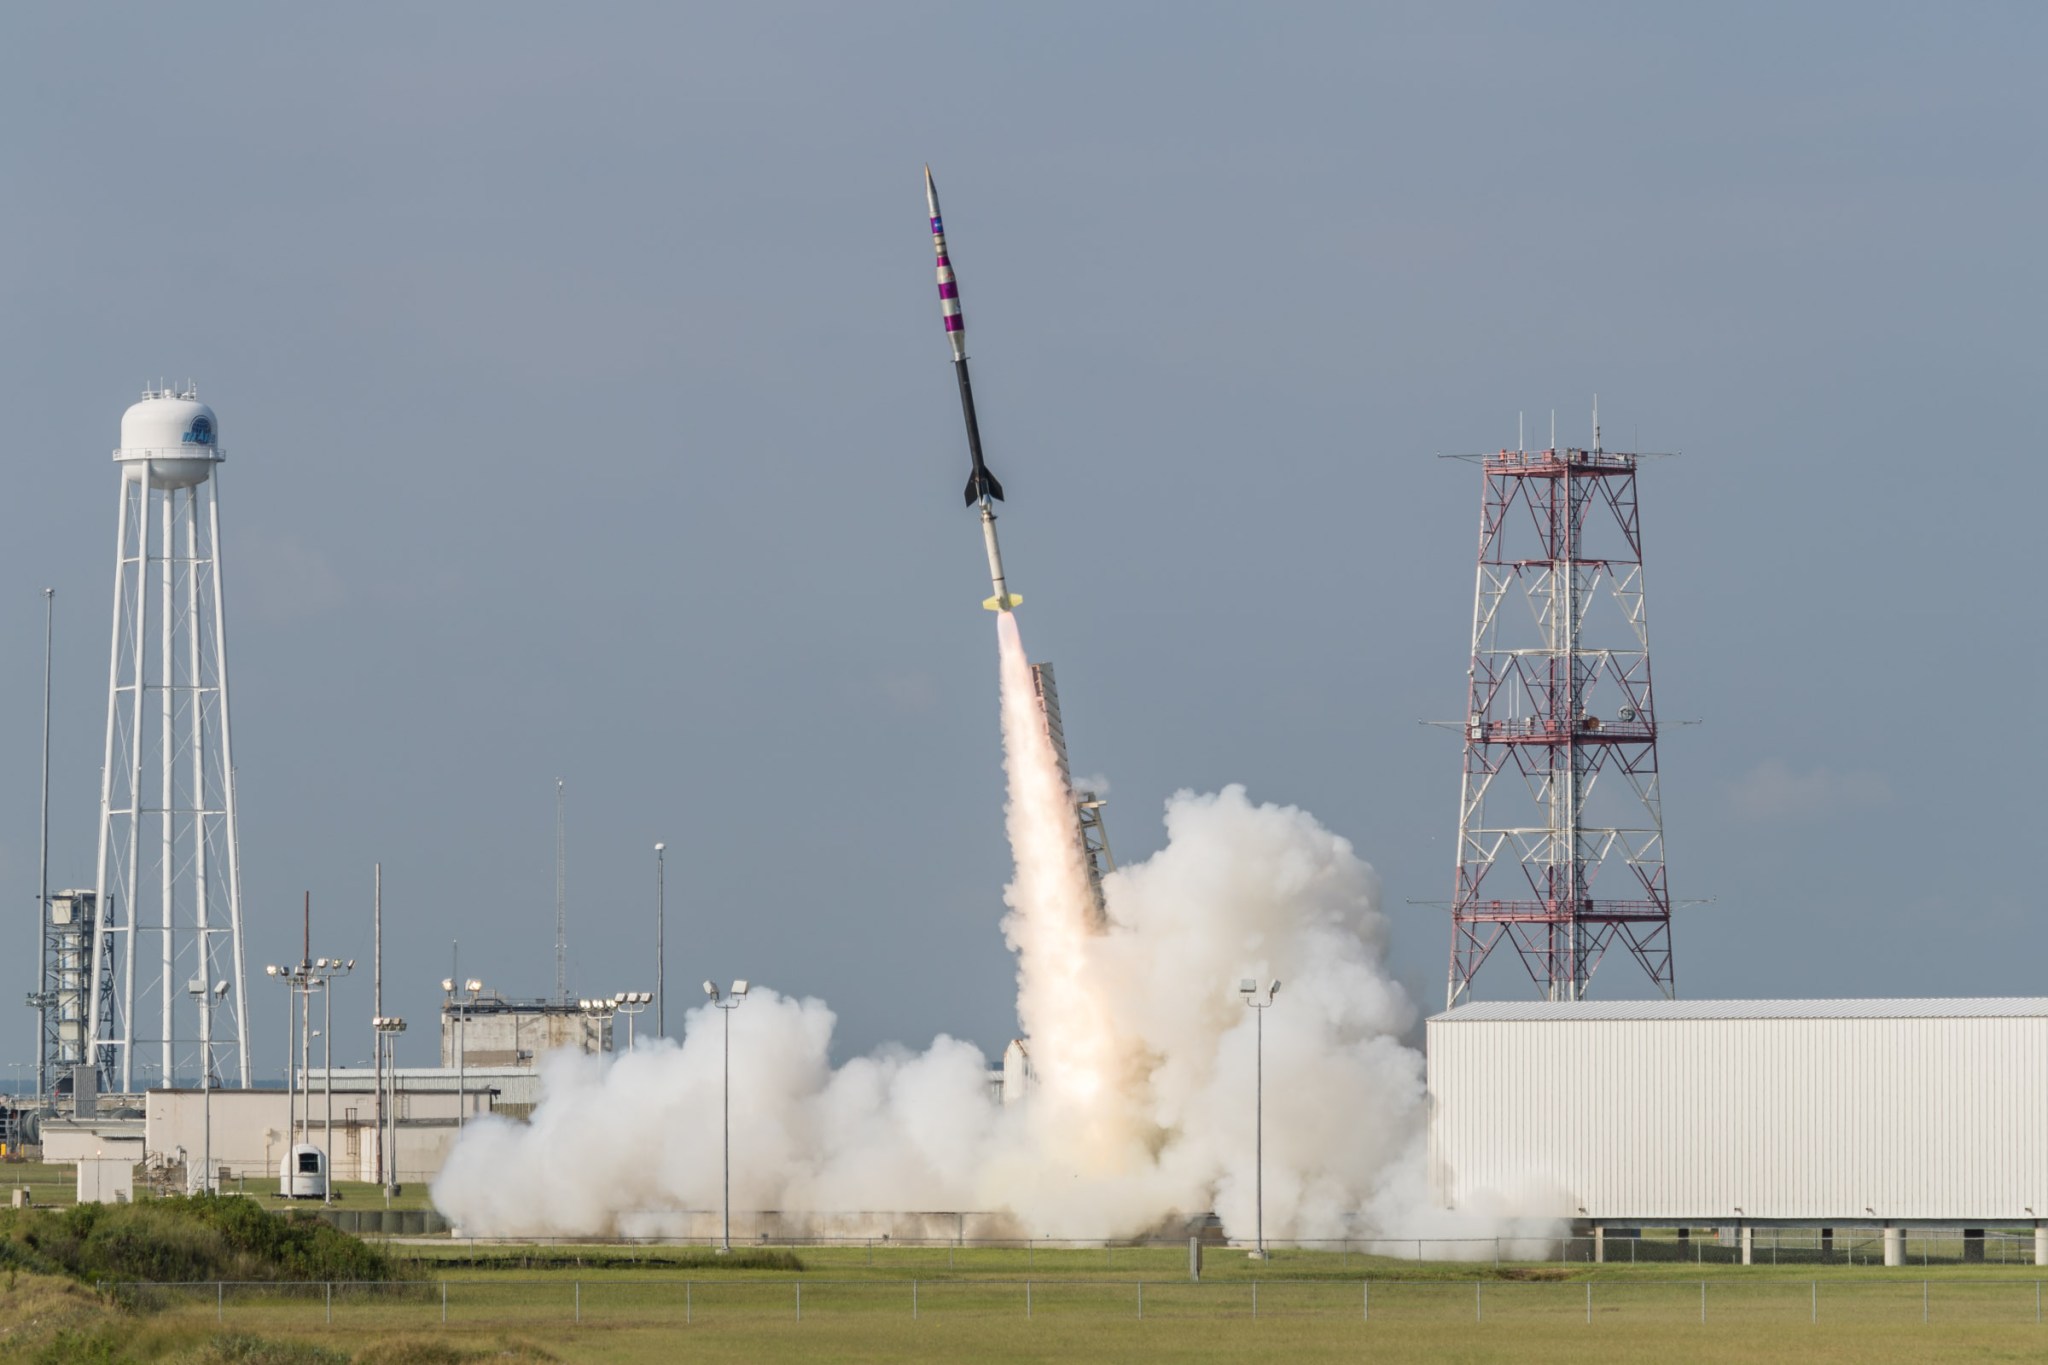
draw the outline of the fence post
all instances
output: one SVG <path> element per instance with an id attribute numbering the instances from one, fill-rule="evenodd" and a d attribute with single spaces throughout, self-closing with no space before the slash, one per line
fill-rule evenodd
<path id="1" fill-rule="evenodd" d="M 1586 1285 L 1586 1294 L 1585 1317 L 1586 1321 L 1589 1325 L 1591 1321 L 1592 1301 L 1592 1282 L 1589 1280 Z"/>
<path id="2" fill-rule="evenodd" d="M 1481 1298 L 1482 1282 L 1475 1280 L 1475 1321 L 1482 1320 L 1482 1303 Z"/>
<path id="3" fill-rule="evenodd" d="M 1137 1316 L 1141 1321 L 1144 1316 L 1143 1291 L 1143 1283 L 1141 1279 L 1137 1284 Z"/>
<path id="4" fill-rule="evenodd" d="M 1928 1281 L 1923 1280 L 1923 1323 L 1928 1322 Z"/>
<path id="5" fill-rule="evenodd" d="M 326 1311 L 326 1321 L 330 1326 L 332 1322 L 332 1309 L 333 1283 L 330 1281 L 325 1283 Z"/>
<path id="6" fill-rule="evenodd" d="M 1702 1280 L 1700 1286 L 1701 1297 L 1700 1304 L 1700 1316 L 1702 1324 L 1706 1323 L 1707 1305 L 1707 1281 Z"/>
<path id="7" fill-rule="evenodd" d="M 686 1325 L 692 1321 L 692 1282 L 686 1279 L 685 1288 Z"/>
<path id="8" fill-rule="evenodd" d="M 441 1293 L 441 1320 L 444 1326 L 448 1319 L 447 1284 L 444 1278 L 440 1283 Z"/>
<path id="9" fill-rule="evenodd" d="M 1027 1319 L 1032 1316 L 1032 1286 L 1031 1282 L 1028 1278 L 1025 1285 L 1026 1291 L 1026 1311 Z"/>
<path id="10" fill-rule="evenodd" d="M 578 1324 L 581 1320 L 580 1301 L 580 1279 L 574 1283 L 574 1319 Z"/>
<path id="11" fill-rule="evenodd" d="M 913 1320 L 918 1319 L 918 1282 L 914 1277 L 913 1282 Z"/>
<path id="12" fill-rule="evenodd" d="M 796 1321 L 801 1322 L 802 1317 L 801 1298 L 801 1280 L 795 1281 L 795 1315 Z"/>
<path id="13" fill-rule="evenodd" d="M 1252 1316 L 1255 1320 L 1258 1315 L 1258 1284 L 1257 1280 L 1253 1280 L 1251 1284 L 1251 1298 Z"/>
<path id="14" fill-rule="evenodd" d="M 217 1322 L 224 1322 L 224 1283 L 217 1282 Z M 2037 1289 L 2037 1321 L 2039 1316 L 2038 1307 L 2038 1286 Z"/>

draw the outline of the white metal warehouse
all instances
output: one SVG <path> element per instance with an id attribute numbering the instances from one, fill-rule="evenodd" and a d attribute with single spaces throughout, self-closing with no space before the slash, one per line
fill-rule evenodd
<path id="1" fill-rule="evenodd" d="M 2034 1225 L 2048 1212 L 2048 999 L 1990 999 L 1473 1003 L 1436 1016 L 1427 1023 L 1431 1177 L 1439 1197 L 1454 1207 L 1479 1208 L 1500 1202 L 1592 1223 Z"/>

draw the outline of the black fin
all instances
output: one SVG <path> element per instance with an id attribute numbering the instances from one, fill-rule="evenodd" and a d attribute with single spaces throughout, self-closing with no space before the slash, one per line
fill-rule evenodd
<path id="1" fill-rule="evenodd" d="M 971 507 L 985 495 L 999 501 L 1004 500 L 1004 493 L 1000 484 L 984 465 L 971 474 L 965 489 L 965 504 Z"/>

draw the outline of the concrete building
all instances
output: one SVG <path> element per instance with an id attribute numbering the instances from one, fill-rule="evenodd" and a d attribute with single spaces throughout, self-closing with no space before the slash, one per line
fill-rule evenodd
<path id="1" fill-rule="evenodd" d="M 1439 1198 L 1456 1208 L 1503 1208 L 1603 1225 L 1856 1225 L 1901 1231 L 1907 1227 L 2034 1227 L 2037 1262 L 2048 1260 L 2048 999 L 1940 999 L 1932 1000 L 1695 1001 L 1476 1003 L 1427 1021 L 1431 1177 Z"/>
<path id="2" fill-rule="evenodd" d="M 157 1090 L 146 1095 L 143 1151 L 148 1166 L 197 1166 L 207 1148 L 208 1109 L 210 1113 L 212 1158 L 225 1188 L 245 1182 L 275 1181 L 293 1140 L 327 1147 L 329 1101 L 318 1072 L 309 1095 L 300 1095 L 295 1126 L 288 1132 L 289 1094 L 282 1090 Z M 508 1089 L 524 1098 L 537 1092 L 537 1082 L 527 1070 L 504 1076 L 482 1068 L 463 1075 L 459 1102 L 456 1075 L 429 1068 L 399 1069 L 394 1099 L 393 1170 L 400 1184 L 428 1180 L 437 1174 L 459 1131 L 458 1118 L 492 1112 Z M 336 1068 L 333 1079 L 330 1168 L 336 1181 L 380 1181 L 377 1103 L 372 1070 Z"/>
<path id="3" fill-rule="evenodd" d="M 610 1011 L 587 1011 L 579 1001 L 512 1001 L 490 993 L 468 1000 L 452 997 L 443 1000 L 441 1012 L 441 1066 L 455 1069 L 459 1051 L 468 1070 L 481 1067 L 532 1068 L 541 1054 L 566 1047 L 589 1054 L 613 1051 L 613 1017 Z"/>

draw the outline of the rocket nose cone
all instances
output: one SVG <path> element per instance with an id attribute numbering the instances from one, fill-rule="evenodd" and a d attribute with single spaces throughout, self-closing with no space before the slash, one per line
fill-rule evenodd
<path id="1" fill-rule="evenodd" d="M 934 181 L 928 163 L 924 168 L 925 182 L 929 214 L 933 217 L 939 216 L 939 210 Z"/>

